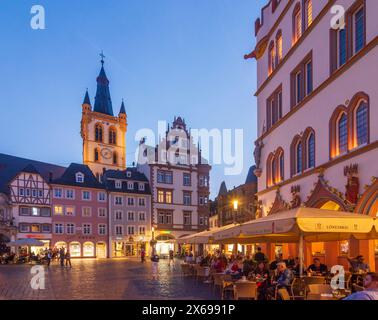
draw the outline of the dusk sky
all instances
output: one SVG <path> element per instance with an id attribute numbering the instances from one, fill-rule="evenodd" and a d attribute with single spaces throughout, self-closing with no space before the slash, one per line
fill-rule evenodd
<path id="1" fill-rule="evenodd" d="M 174 116 L 183 116 L 190 128 L 244 129 L 244 169 L 242 175 L 224 177 L 224 165 L 214 165 L 211 174 L 211 199 L 217 194 L 221 181 L 225 180 L 228 188 L 244 183 L 248 169 L 253 163 L 253 142 L 256 137 L 256 100 L 253 94 L 256 89 L 256 62 L 242 58 L 254 48 L 254 20 L 259 16 L 261 8 L 268 0 L 84 0 L 44 1 L 2 0 L 0 13 L 1 43 L 0 57 L 2 68 L 0 83 L 1 104 L 0 152 L 66 166 L 73 162 L 82 163 L 82 141 L 80 135 L 81 106 L 87 86 L 93 105 L 96 86 L 96 78 L 100 69 L 100 53 L 103 49 L 105 56 L 105 69 L 109 79 L 114 111 L 117 115 L 124 97 L 128 119 L 127 146 L 127 164 L 133 163 L 136 145 L 135 134 L 140 128 L 150 128 L 157 132 L 157 120 L 173 121 Z M 30 8 L 36 4 L 44 6 L 46 11 L 46 30 L 33 30 L 30 26 Z"/>

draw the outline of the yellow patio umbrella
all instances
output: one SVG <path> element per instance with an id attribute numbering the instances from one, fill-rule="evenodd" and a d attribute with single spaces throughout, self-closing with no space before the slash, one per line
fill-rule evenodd
<path id="1" fill-rule="evenodd" d="M 270 242 L 299 243 L 299 255 L 301 264 L 303 264 L 303 242 L 321 242 L 345 240 L 349 239 L 353 237 L 357 239 L 377 239 L 378 222 L 375 218 L 359 214 L 354 214 L 345 212 L 325 210 L 312 208 L 301 207 L 296 209 L 290 210 L 235 226 L 229 229 L 220 231 L 214 234 L 214 241 L 222 243 L 233 243 Z"/>

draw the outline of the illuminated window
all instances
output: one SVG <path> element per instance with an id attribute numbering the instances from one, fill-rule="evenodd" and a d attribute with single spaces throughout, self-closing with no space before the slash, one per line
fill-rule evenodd
<path id="1" fill-rule="evenodd" d="M 172 191 L 166 191 L 165 195 L 166 201 L 166 203 L 172 203 Z"/>
<path id="2" fill-rule="evenodd" d="M 278 159 L 279 161 L 279 180 L 280 182 L 284 180 L 284 156 L 283 152 L 280 152 Z"/>
<path id="3" fill-rule="evenodd" d="M 298 6 L 296 10 L 294 12 L 294 43 L 296 43 L 298 41 L 302 34 L 302 18 L 300 6 Z"/>
<path id="4" fill-rule="evenodd" d="M 313 13 L 312 0 L 307 0 L 305 6 L 305 14 L 306 28 L 307 28 L 312 24 L 313 20 Z"/>
<path id="5" fill-rule="evenodd" d="M 275 67 L 276 58 L 275 53 L 275 49 L 274 42 L 272 41 L 269 47 L 269 74 L 270 74 L 274 71 Z"/>
<path id="6" fill-rule="evenodd" d="M 164 203 L 164 191 L 160 190 L 158 192 L 158 202 L 160 203 Z"/>
<path id="7" fill-rule="evenodd" d="M 277 54 L 276 52 L 277 60 L 277 64 L 280 63 L 283 57 L 282 39 L 282 33 L 280 33 L 277 35 L 276 42 L 276 46 Z"/>
<path id="8" fill-rule="evenodd" d="M 54 214 L 57 215 L 63 215 L 63 206 L 57 205 L 55 205 L 54 208 Z"/>

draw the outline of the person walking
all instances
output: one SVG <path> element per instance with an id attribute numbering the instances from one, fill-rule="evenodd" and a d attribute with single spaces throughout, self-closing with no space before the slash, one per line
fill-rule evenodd
<path id="1" fill-rule="evenodd" d="M 157 280 L 158 276 L 158 268 L 159 256 L 155 253 L 154 253 L 151 258 L 152 264 L 152 276 L 153 280 Z"/>
<path id="2" fill-rule="evenodd" d="M 171 263 L 174 267 L 174 251 L 171 249 L 169 252 L 169 266 L 171 266 Z"/>
<path id="3" fill-rule="evenodd" d="M 145 251 L 143 248 L 141 251 L 141 262 L 144 263 L 145 261 Z"/>
<path id="4" fill-rule="evenodd" d="M 62 267 L 64 266 L 65 254 L 65 249 L 62 247 L 59 252 L 60 266 Z"/>
<path id="5" fill-rule="evenodd" d="M 50 248 L 47 252 L 46 256 L 47 262 L 47 266 L 49 267 L 51 262 L 52 256 L 52 252 Z"/>
<path id="6" fill-rule="evenodd" d="M 70 251 L 68 249 L 65 255 L 65 264 L 66 268 L 69 264 L 70 268 L 72 268 L 71 259 Z"/>

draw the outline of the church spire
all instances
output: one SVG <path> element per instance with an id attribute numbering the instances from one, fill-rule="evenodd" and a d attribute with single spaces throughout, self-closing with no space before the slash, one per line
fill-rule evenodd
<path id="1" fill-rule="evenodd" d="M 122 98 L 122 102 L 119 114 L 126 114 L 125 105 L 124 106 L 124 101 Z"/>
<path id="2" fill-rule="evenodd" d="M 97 112 L 109 115 L 114 116 L 113 112 L 112 103 L 110 95 L 109 85 L 109 81 L 106 75 L 104 68 L 104 59 L 105 57 L 102 52 L 100 55 L 101 57 L 101 64 L 102 64 L 100 72 L 98 77 L 97 78 L 97 90 L 96 94 L 95 99 L 94 111 Z"/>
<path id="3" fill-rule="evenodd" d="M 84 104 L 92 105 L 91 104 L 89 96 L 88 90 L 88 88 L 86 91 L 85 97 L 83 103 Z"/>

